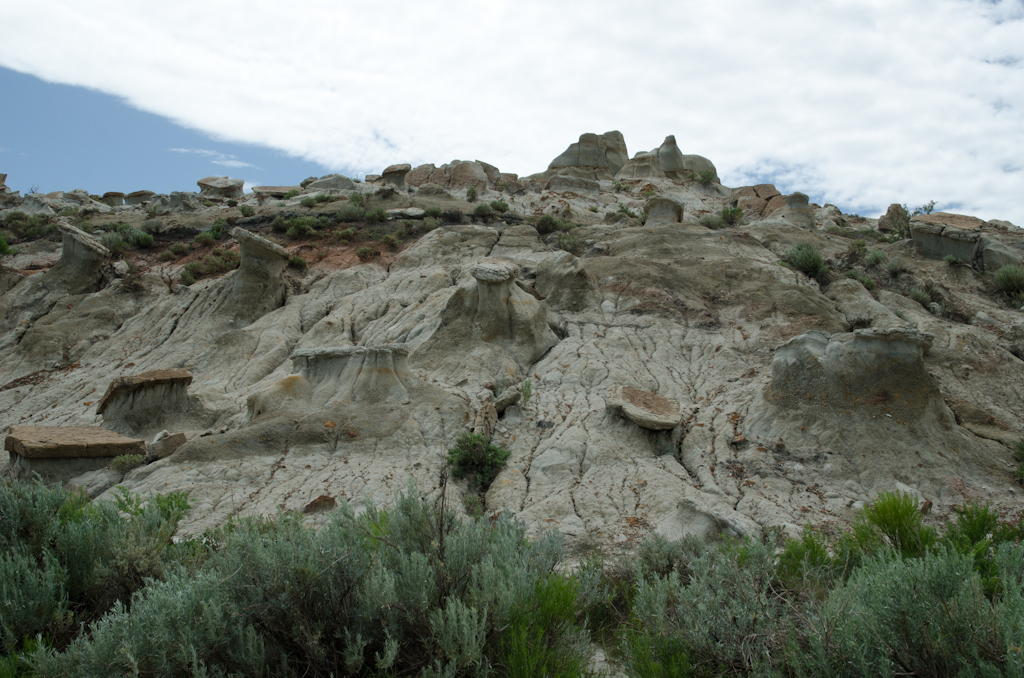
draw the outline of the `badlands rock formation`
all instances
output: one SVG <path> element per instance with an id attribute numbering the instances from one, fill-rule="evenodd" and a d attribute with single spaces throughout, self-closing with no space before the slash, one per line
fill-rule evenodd
<path id="1" fill-rule="evenodd" d="M 584 135 L 542 173 L 521 179 L 480 161 L 388 166 L 375 186 L 334 175 L 236 197 L 257 212 L 245 218 L 218 193 L 242 184 L 218 179 L 200 199 L 193 193 L 145 196 L 136 204 L 101 208 L 77 225 L 58 215 L 68 205 L 100 204 L 80 195 L 11 197 L 0 214 L 34 205 L 49 210 L 62 241 L 24 238 L 18 255 L 0 260 L 0 409 L 9 451 L 25 426 L 97 427 L 147 441 L 150 462 L 122 477 L 89 467 L 74 482 L 101 499 L 118 486 L 140 494 L 188 490 L 194 507 L 181 530 L 194 535 L 234 517 L 297 510 L 312 524 L 323 519 L 323 502 L 388 505 L 412 477 L 426 495 L 438 496 L 447 449 L 463 431 L 478 431 L 513 453 L 486 495 L 486 510 L 511 512 L 530 527 L 626 548 L 647 534 L 756 534 L 773 525 L 795 533 L 804 523 L 843 523 L 878 492 L 900 488 L 931 502 L 937 519 L 967 498 L 985 499 L 1010 516 L 1021 511 L 1010 448 L 1024 433 L 1024 313 L 993 288 L 991 268 L 1022 261 L 1024 236 L 1014 225 L 939 214 L 908 222 L 908 238 L 889 242 L 872 221 L 813 204 L 800 192 L 784 196 L 772 185 L 723 188 L 711 161 L 682 152 L 671 135 L 660 148 L 628 158 L 622 134 Z M 148 206 L 163 214 L 157 249 L 128 251 L 134 270 L 117 262 L 97 238 L 116 220 L 141 226 Z M 781 263 L 787 250 L 800 242 L 815 245 L 830 266 L 831 278 L 812 279 Z M 393 217 L 385 224 L 338 223 L 334 212 L 355 194 Z M 162 259 L 157 254 L 176 241 L 188 242 L 219 217 L 235 225 L 221 241 Z M 235 270 L 212 269 L 187 286 L 179 278 L 185 264 L 230 260 Z M 744 220 L 713 231 L 700 218 L 738 205 Z M 869 266 L 855 240 L 865 240 L 901 267 Z M 313 234 L 276 227 L 298 216 L 324 216 Z M 571 235 L 536 228 L 544 214 L 572 222 Z M 509 211 L 471 219 L 475 204 L 500 199 Z M 302 197 L 328 194 L 334 201 L 303 208 Z M 446 486 L 455 501 L 471 488 L 453 481 Z M 907 295 L 927 289 L 929 308 Z M 306 258 L 309 268 L 288 267 L 295 256 Z M 950 253 L 969 265 L 950 265 L 941 258 Z M 478 203 L 465 203 L 468 188 L 478 189 Z M 874 282 L 870 290 L 845 272 Z M 423 216 L 444 213 L 442 226 Z"/>

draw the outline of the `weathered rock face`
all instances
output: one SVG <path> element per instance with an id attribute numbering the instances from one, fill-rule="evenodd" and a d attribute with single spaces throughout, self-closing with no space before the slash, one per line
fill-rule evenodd
<path id="1" fill-rule="evenodd" d="M 97 415 L 103 415 L 103 422 L 106 427 L 120 432 L 146 437 L 169 426 L 176 427 L 200 428 L 213 422 L 216 418 L 215 414 L 205 412 L 201 402 L 188 396 L 188 387 L 194 377 L 187 369 L 160 369 L 129 376 L 117 377 L 111 382 L 96 408 Z"/>
<path id="2" fill-rule="evenodd" d="M 602 134 L 586 133 L 581 135 L 578 142 L 569 145 L 567 149 L 550 163 L 547 171 L 530 177 L 530 179 L 544 180 L 556 176 L 570 176 L 591 180 L 611 180 L 628 159 L 628 154 L 625 142 L 621 133 L 616 130 Z"/>
<path id="3" fill-rule="evenodd" d="M 331 174 L 320 178 L 307 184 L 303 185 L 304 190 L 308 192 L 331 191 L 356 190 L 355 184 L 347 177 L 337 174 Z"/>
<path id="4" fill-rule="evenodd" d="M 399 164 L 390 166 L 383 171 L 382 176 L 383 181 L 392 185 L 401 190 L 406 190 L 405 176 L 412 171 L 411 165 L 407 164 Z"/>
<path id="5" fill-rule="evenodd" d="M 155 194 L 155 192 L 146 190 L 141 190 L 130 193 L 124 197 L 124 204 L 128 206 L 146 204 Z"/>
<path id="6" fill-rule="evenodd" d="M 120 192 L 105 192 L 102 197 L 102 202 L 112 207 L 120 206 L 124 205 L 125 194 Z"/>
<path id="7" fill-rule="evenodd" d="M 878 225 L 878 230 L 885 232 L 904 231 L 909 229 L 910 216 L 904 208 L 899 204 L 891 204 L 887 210 L 886 214 L 879 218 Z"/>
<path id="8" fill-rule="evenodd" d="M 227 177 L 207 177 L 199 180 L 197 183 L 200 188 L 200 196 L 204 198 L 215 197 L 229 199 L 238 199 L 243 197 L 244 180 L 240 179 L 234 179 Z"/>
<path id="9" fill-rule="evenodd" d="M 686 180 L 695 178 L 703 171 L 712 171 L 714 182 L 719 182 L 717 171 L 711 161 L 699 155 L 684 155 L 678 147 L 674 135 L 668 135 L 661 146 L 647 153 L 639 153 L 623 165 L 615 175 L 615 179 L 629 179 L 651 177 L 665 177 L 676 180 Z"/>
<path id="10" fill-rule="evenodd" d="M 814 213 L 809 204 L 809 200 L 808 196 L 802 193 L 797 192 L 784 197 L 785 204 L 780 208 L 771 210 L 771 219 L 785 219 L 796 226 L 809 230 L 815 228 L 815 220 Z"/>
<path id="11" fill-rule="evenodd" d="M 135 493 L 188 491 L 194 507 L 181 532 L 195 535 L 232 517 L 295 510 L 317 525 L 330 507 L 349 502 L 358 512 L 366 496 L 386 506 L 412 477 L 427 496 L 437 497 L 446 453 L 460 432 L 476 429 L 512 454 L 485 497 L 488 511 L 505 509 L 530 526 L 627 549 L 648 534 L 756 534 L 769 525 L 842 524 L 879 491 L 908 488 L 934 503 L 933 515 L 946 517 L 965 496 L 987 500 L 1010 517 L 1020 510 L 1019 491 L 1010 474 L 1010 444 L 1023 436 L 1024 320 L 988 288 L 979 266 L 999 244 L 1012 254 L 1024 240 L 1010 225 L 980 226 L 973 268 L 952 266 L 917 253 L 910 241 L 871 243 L 909 269 L 896 278 L 848 253 L 850 239 L 820 230 L 821 223 L 844 221 L 837 208 L 814 209 L 815 229 L 806 220 L 810 206 L 765 184 L 736 190 L 651 174 L 616 191 L 608 180 L 591 190 L 540 190 L 477 160 L 455 172 L 425 165 L 404 175 L 415 191 L 391 196 L 384 206 L 395 219 L 421 218 L 430 207 L 467 209 L 461 200 L 469 181 L 508 202 L 509 212 L 481 223 L 446 223 L 366 264 L 332 239 L 274 244 L 264 213 L 233 234 L 243 256 L 239 270 L 169 289 L 154 272 L 135 277 L 142 290 L 127 291 L 128 278 L 111 277 L 102 251 L 83 254 L 81 283 L 69 284 L 57 242 L 22 242 L 16 271 L 0 271 L 0 408 L 9 423 L 57 426 L 104 426 L 150 439 L 149 463 L 122 477 L 82 467 L 76 483 L 91 494 L 110 492 L 110 482 Z M 187 368 L 192 384 L 169 382 L 111 396 L 98 416 L 96 408 L 113 376 Z M 778 263 L 790 246 L 813 243 L 833 266 L 833 283 L 822 284 Z M 562 214 L 576 223 L 579 257 L 556 248 L 556 234 L 540 235 L 528 219 L 544 212 Z M 715 230 L 699 225 L 695 216 L 717 211 L 748 200 L 742 225 Z M 286 258 L 312 246 L 348 256 L 341 266 L 335 253 L 294 276 L 285 273 Z M 936 315 L 901 293 L 928 285 L 942 305 Z M 52 212 L 85 199 L 74 192 L 31 199 Z M 195 194 L 183 194 L 198 207 L 183 221 L 198 227 L 225 212 L 199 206 Z M 878 283 L 873 291 L 843 274 L 852 266 Z M 663 174 L 662 146 L 646 158 Z M 452 506 L 467 488 L 450 482 Z M 144 219 L 141 210 L 127 208 L 124 219 Z M 158 441 L 149 435 L 158 424 L 169 433 Z M 119 425 L 115 400 L 129 404 Z M 873 221 L 848 218 L 851 225 L 869 229 Z M 667 143 L 664 163 L 679 162 Z M 45 272 L 24 275 L 37 259 Z"/>

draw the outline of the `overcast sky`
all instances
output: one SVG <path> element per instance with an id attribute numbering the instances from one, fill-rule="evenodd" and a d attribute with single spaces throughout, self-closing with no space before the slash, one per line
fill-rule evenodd
<path id="1" fill-rule="evenodd" d="M 522 175 L 540 171 L 583 132 L 623 131 L 630 154 L 657 147 L 667 134 L 675 134 L 681 150 L 710 158 L 729 187 L 766 180 L 854 212 L 876 215 L 892 202 L 919 204 L 936 199 L 939 208 L 1024 224 L 1024 0 L 736 1 L 703 2 L 617 1 L 344 2 L 339 0 L 141 3 L 136 0 L 0 0 L 0 65 L 54 83 L 93 88 L 221 143 L 261 144 L 317 166 L 353 174 L 378 172 L 389 164 L 479 159 Z M 256 163 L 234 153 L 238 166 L 215 166 L 253 183 Z M 14 136 L 37 131 L 2 128 L 0 149 Z"/>

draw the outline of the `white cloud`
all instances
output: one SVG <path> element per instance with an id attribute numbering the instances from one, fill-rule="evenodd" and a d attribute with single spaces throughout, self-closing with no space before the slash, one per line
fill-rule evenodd
<path id="1" fill-rule="evenodd" d="M 621 129 L 632 153 L 657 146 L 666 134 L 675 134 L 683 151 L 709 156 L 730 186 L 773 175 L 781 186 L 867 214 L 893 202 L 955 204 L 960 211 L 1024 224 L 1024 134 L 1024 4 L 1019 0 L 794 0 L 786 3 L 743 0 L 717 2 L 480 0 L 438 3 L 398 0 L 383 4 L 306 0 L 283 6 L 265 0 L 213 3 L 188 0 L 158 5 L 120 0 L 37 0 L 0 7 L 0 64 L 58 82 L 84 85 L 124 97 L 133 105 L 232 141 L 266 144 L 349 173 L 377 171 L 394 162 L 445 162 L 454 158 L 481 159 L 521 175 L 539 171 L 582 132 Z"/>
<path id="2" fill-rule="evenodd" d="M 196 154 L 205 157 L 211 158 L 211 163 L 214 164 L 232 168 L 246 168 L 261 169 L 254 165 L 237 159 L 236 156 L 205 149 L 194 149 L 172 148 L 167 150 L 172 152 Z"/>

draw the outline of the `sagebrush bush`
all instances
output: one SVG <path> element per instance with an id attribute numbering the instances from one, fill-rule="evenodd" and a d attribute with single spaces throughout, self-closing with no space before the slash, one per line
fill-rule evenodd
<path id="1" fill-rule="evenodd" d="M 579 255 L 582 250 L 582 244 L 579 237 L 574 234 L 566 232 L 559 232 L 556 241 L 556 246 L 560 249 L 568 252 L 574 255 Z"/>
<path id="2" fill-rule="evenodd" d="M 922 516 L 917 498 L 913 495 L 897 491 L 881 493 L 858 517 L 853 533 L 863 551 L 875 552 L 883 545 L 889 547 L 905 557 L 919 557 L 937 541 L 936 529 L 922 525 Z"/>
<path id="3" fill-rule="evenodd" d="M 479 434 L 465 432 L 456 439 L 454 447 L 449 449 L 447 458 L 452 467 L 452 474 L 458 478 L 470 476 L 477 486 L 484 490 L 489 486 L 509 457 L 510 452 L 502 447 L 491 444 L 485 437 Z"/>
<path id="4" fill-rule="evenodd" d="M 726 223 L 719 214 L 710 213 L 701 216 L 699 220 L 702 225 L 710 229 L 715 230 L 723 228 L 727 225 Z"/>
<path id="5" fill-rule="evenodd" d="M 370 247 L 365 247 L 365 246 L 358 249 L 356 253 L 359 259 L 364 262 L 368 261 L 373 258 L 380 255 L 380 252 L 377 251 Z"/>
<path id="6" fill-rule="evenodd" d="M 120 253 L 127 249 L 127 245 L 124 239 L 117 232 L 106 232 L 100 238 L 101 244 L 113 253 Z"/>
<path id="7" fill-rule="evenodd" d="M 697 173 L 696 179 L 701 185 L 706 186 L 710 184 L 715 178 L 716 174 L 714 170 L 706 169 Z"/>
<path id="8" fill-rule="evenodd" d="M 743 216 L 743 209 L 738 207 L 724 207 L 721 212 L 721 217 L 723 221 L 731 226 L 739 223 Z"/>
<path id="9" fill-rule="evenodd" d="M 787 251 L 785 261 L 790 264 L 793 268 L 802 272 L 809 277 L 817 277 L 825 273 L 828 269 L 821 254 L 813 244 L 807 243 L 799 243 Z"/>
<path id="10" fill-rule="evenodd" d="M 457 224 L 462 223 L 464 216 L 463 212 L 456 208 L 447 208 L 442 211 L 441 217 L 445 222 Z"/>
<path id="11" fill-rule="evenodd" d="M 858 270 L 854 269 L 847 272 L 846 276 L 859 282 L 867 289 L 871 290 L 875 288 L 876 284 L 874 280 Z"/>
<path id="12" fill-rule="evenodd" d="M 131 470 L 143 464 L 143 459 L 142 455 L 136 454 L 130 454 L 126 455 L 120 455 L 112 459 L 110 466 L 114 471 L 121 474 L 125 474 Z"/>
<path id="13" fill-rule="evenodd" d="M 388 219 L 388 215 L 384 209 L 378 207 L 366 211 L 364 218 L 367 223 L 382 223 Z"/>
<path id="14" fill-rule="evenodd" d="M 316 206 L 317 202 L 316 198 L 312 196 L 308 196 L 301 199 L 301 204 L 303 207 L 310 208 Z"/>
<path id="15" fill-rule="evenodd" d="M 213 234 L 208 231 L 204 231 L 199 233 L 193 238 L 193 242 L 197 245 L 203 246 L 204 245 L 210 245 L 216 242 L 216 239 Z"/>
<path id="16" fill-rule="evenodd" d="M 370 508 L 357 518 L 345 502 L 319 531 L 303 526 L 299 515 L 282 514 L 275 520 L 244 520 L 210 537 L 217 550 L 195 577 L 178 568 L 134 598 L 130 610 L 120 605 L 61 653 L 37 651 L 30 658 L 39 676 L 180 675 L 335 676 L 413 675 L 462 677 L 493 675 L 488 667 L 501 668 L 502 675 L 579 676 L 591 652 L 579 615 L 597 593 L 598 572 L 586 566 L 573 575 L 553 574 L 562 554 L 559 538 L 551 533 L 527 540 L 524 526 L 503 516 L 463 523 L 444 503 L 435 504 L 419 498 L 413 485 L 390 512 Z"/>
<path id="17" fill-rule="evenodd" d="M 931 295 L 925 290 L 916 288 L 909 291 L 908 297 L 926 308 L 931 302 Z"/>
<path id="18" fill-rule="evenodd" d="M 285 193 L 283 197 L 284 200 L 287 200 L 299 195 L 300 191 L 299 189 L 292 189 Z"/>
<path id="19" fill-rule="evenodd" d="M 490 206 L 494 212 L 501 213 L 508 211 L 509 207 L 508 203 L 504 201 L 499 200 L 495 200 L 490 202 Z"/>
<path id="20" fill-rule="evenodd" d="M 474 208 L 473 212 L 473 216 L 480 219 L 486 223 L 493 217 L 494 211 L 490 205 L 485 203 L 481 203 Z"/>
<path id="21" fill-rule="evenodd" d="M 360 193 L 355 193 L 348 198 L 348 204 L 363 208 L 365 208 L 365 196 Z"/>
<path id="22" fill-rule="evenodd" d="M 466 198 L 468 202 L 474 202 L 477 198 L 477 188 L 474 186 L 470 186 L 467 190 L 467 196 Z"/>
<path id="23" fill-rule="evenodd" d="M 381 240 L 381 244 L 390 248 L 395 249 L 400 245 L 399 239 L 393 234 L 389 234 L 384 236 Z"/>
<path id="24" fill-rule="evenodd" d="M 566 219 L 547 214 L 540 217 L 536 221 L 535 226 L 539 234 L 544 235 L 561 231 L 565 232 L 575 228 L 575 224 Z"/>
<path id="25" fill-rule="evenodd" d="M 292 256 L 288 261 L 288 266 L 299 269 L 305 269 L 308 265 L 305 259 L 300 256 Z"/>
<path id="26" fill-rule="evenodd" d="M 129 228 L 124 235 L 126 240 L 134 247 L 142 247 L 146 248 L 154 246 L 154 237 L 149 233 L 139 229 L 133 228 Z"/>
<path id="27" fill-rule="evenodd" d="M 884 251 L 878 250 L 869 250 L 865 257 L 865 264 L 870 267 L 876 267 L 886 260 L 888 255 Z"/>
<path id="28" fill-rule="evenodd" d="M 442 215 L 442 209 L 439 207 L 433 206 L 425 209 L 425 216 L 431 218 L 440 218 Z"/>
<path id="29" fill-rule="evenodd" d="M 53 229 L 53 225 L 48 222 L 47 218 L 42 215 L 29 215 L 20 211 L 12 211 L 4 215 L 2 223 L 3 227 L 11 231 L 16 237 L 28 239 L 46 235 Z"/>
<path id="30" fill-rule="evenodd" d="M 1024 294 L 1024 266 L 1014 265 L 1008 265 L 1002 267 L 995 272 L 994 277 L 994 281 L 998 289 L 1009 297 L 1017 297 Z"/>
<path id="31" fill-rule="evenodd" d="M 246 205 L 240 205 L 239 210 L 243 217 L 247 217 L 246 218 L 254 216 L 256 210 L 252 206 Z"/>
<path id="32" fill-rule="evenodd" d="M 175 242 L 170 245 L 169 250 L 174 254 L 180 256 L 187 254 L 191 250 L 187 244 L 180 242 Z"/>
<path id="33" fill-rule="evenodd" d="M 163 222 L 159 219 L 147 219 L 141 224 L 140 229 L 145 232 L 150 234 L 155 233 L 159 233 L 163 227 Z"/>
<path id="34" fill-rule="evenodd" d="M 179 495 L 174 505 L 136 501 L 134 515 L 122 516 L 117 502 L 90 503 L 87 496 L 45 486 L 42 482 L 26 483 L 0 482 L 0 602 L 0 655 L 12 651 L 26 638 L 45 633 L 56 647 L 62 647 L 82 630 L 78 624 L 95 622 L 120 599 L 127 608 L 135 591 L 145 586 L 145 577 L 161 578 L 168 566 L 191 562 L 193 545 L 179 547 L 170 540 L 179 520 L 188 512 L 187 496 Z"/>
<path id="35" fill-rule="evenodd" d="M 429 231 L 434 230 L 442 225 L 441 219 L 436 217 L 426 216 L 422 221 L 422 226 L 423 230 Z"/>
<path id="36" fill-rule="evenodd" d="M 890 259 L 886 264 L 886 269 L 889 275 L 894 278 L 898 277 L 900 273 L 905 270 L 905 266 L 901 259 Z"/>

